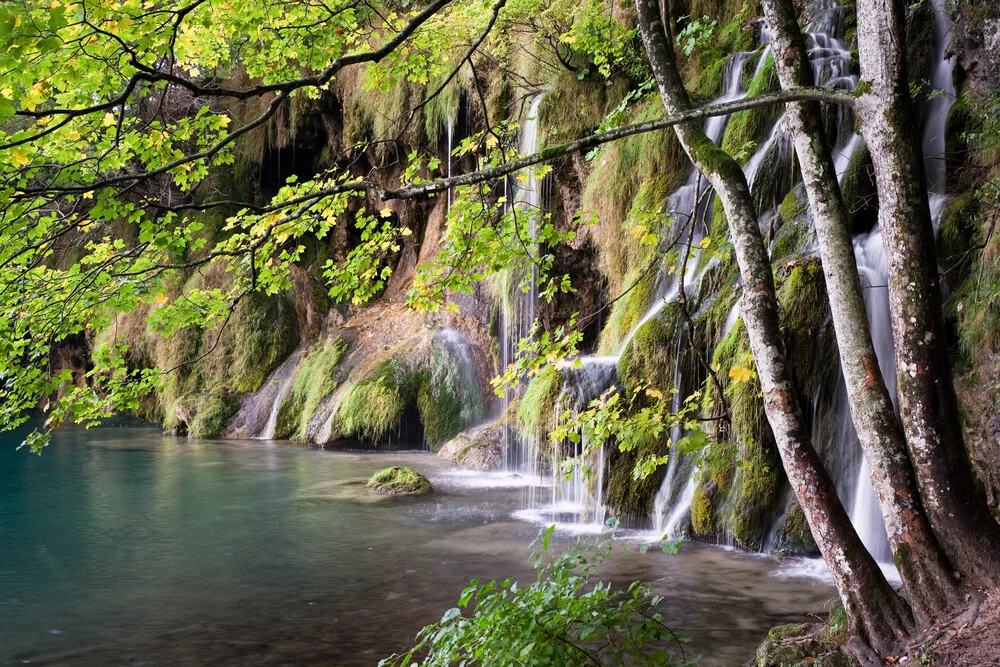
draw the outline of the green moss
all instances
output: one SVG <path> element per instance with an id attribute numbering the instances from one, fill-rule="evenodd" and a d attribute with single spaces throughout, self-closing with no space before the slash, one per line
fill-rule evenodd
<path id="1" fill-rule="evenodd" d="M 367 487 L 380 495 L 421 495 L 431 493 L 433 489 L 428 479 L 424 476 L 406 467 L 396 466 L 384 469 L 376 473 L 368 480 Z"/>
<path id="2" fill-rule="evenodd" d="M 625 278 L 626 287 L 635 286 L 613 304 L 607 323 L 601 333 L 599 348 L 599 354 L 611 355 L 615 353 L 622 342 L 628 334 L 641 320 L 651 305 L 653 300 L 656 282 L 655 272 L 648 272 L 644 275 L 640 275 L 638 271 L 632 271 Z"/>
<path id="3" fill-rule="evenodd" d="M 716 514 L 717 495 L 714 485 L 703 480 L 697 486 L 692 500 L 691 513 L 692 529 L 696 535 L 714 535 L 718 530 L 715 518 Z"/>
<path id="4" fill-rule="evenodd" d="M 478 422 L 482 419 L 483 407 L 482 384 L 474 368 L 475 363 L 465 350 L 464 343 L 452 336 L 437 335 L 432 344 L 429 372 L 423 372 L 423 378 L 417 394 L 417 402 L 426 442 L 434 451 L 465 428 Z"/>
<path id="5" fill-rule="evenodd" d="M 782 112 L 780 105 L 770 105 L 764 107 L 734 113 L 727 124 L 721 147 L 727 153 L 736 157 L 741 166 L 745 165 L 754 152 L 753 148 L 767 137 Z M 771 51 L 767 50 L 763 56 L 767 59 L 755 76 L 749 81 L 746 87 L 748 97 L 774 92 L 780 89 Z"/>
<path id="6" fill-rule="evenodd" d="M 604 501 L 607 508 L 616 516 L 626 520 L 640 520 L 648 518 L 654 509 L 654 498 L 666 472 L 664 468 L 639 480 L 634 479 L 633 472 L 636 462 L 650 456 L 659 456 L 667 453 L 669 440 L 664 441 L 625 452 L 615 448 L 610 450 L 608 474 L 606 484 Z"/>
<path id="7" fill-rule="evenodd" d="M 313 348 L 305 355 L 296 371 L 291 388 L 286 397 L 279 408 L 276 431 L 276 438 L 295 438 L 301 440 L 306 439 L 306 429 L 320 403 L 335 390 L 339 383 L 336 372 L 348 349 L 348 343 L 345 339 L 338 337 L 331 340 L 327 340 Z"/>
<path id="8" fill-rule="evenodd" d="M 397 428 L 407 406 L 414 402 L 422 376 L 409 371 L 401 361 L 390 359 L 382 363 L 375 375 L 357 382 L 350 389 L 338 408 L 335 418 L 336 430 L 344 435 L 371 440 L 381 439 Z"/>
<path id="9" fill-rule="evenodd" d="M 541 437 L 547 435 L 555 420 L 556 403 L 562 388 L 563 379 L 561 373 L 551 366 L 546 366 L 534 377 L 528 385 L 518 407 L 517 417 L 520 428 L 524 433 Z"/>
<path id="10" fill-rule="evenodd" d="M 197 397 L 191 407 L 194 417 L 188 427 L 188 434 L 193 437 L 204 438 L 217 438 L 230 417 L 236 412 L 240 404 L 238 397 L 228 394 L 216 394 Z"/>
<path id="11" fill-rule="evenodd" d="M 786 195 L 779 208 L 779 214 L 783 222 L 789 222 L 806 213 L 808 209 L 808 204 L 801 191 L 797 188 L 793 188 Z"/>
<path id="12" fill-rule="evenodd" d="M 640 384 L 646 384 L 665 392 L 674 387 L 674 344 L 676 333 L 675 324 L 680 316 L 677 305 L 673 302 L 665 306 L 660 316 L 651 318 L 637 331 L 619 359 L 618 366 L 618 374 L 621 381 L 628 390 L 632 391 Z"/>
<path id="13" fill-rule="evenodd" d="M 812 536 L 807 520 L 800 506 L 796 502 L 787 514 L 779 528 L 778 535 L 778 546 L 779 550 L 800 554 L 816 554 L 818 550 Z"/>
<path id="14" fill-rule="evenodd" d="M 447 386 L 433 387 L 429 381 L 424 381 L 418 391 L 417 402 L 424 430 L 425 439 L 432 450 L 436 450 L 440 445 L 449 440 L 461 431 L 463 424 L 461 417 L 461 404 L 457 395 Z"/>
<path id="15" fill-rule="evenodd" d="M 593 132 L 602 122 L 607 114 L 615 108 L 627 93 L 627 82 L 623 77 L 608 82 L 594 73 L 579 79 L 576 73 L 563 70 L 552 84 L 550 89 L 543 99 L 538 110 L 540 127 L 544 129 L 547 135 L 547 144 L 551 144 L 554 138 L 564 141 L 577 138 Z"/>
<path id="16" fill-rule="evenodd" d="M 939 258 L 944 267 L 948 268 L 962 260 L 968 251 L 975 232 L 975 223 L 978 213 L 979 205 L 974 193 L 970 192 L 965 194 L 954 197 L 946 204 L 941 216 L 939 236 Z M 961 280 L 963 276 L 949 276 L 953 280 Z"/>
<path id="17" fill-rule="evenodd" d="M 609 294 L 620 295 L 651 261 L 652 247 L 640 245 L 637 235 L 624 231 L 641 224 L 654 233 L 661 232 L 665 216 L 663 210 L 667 195 L 683 182 L 689 165 L 672 129 L 635 135 L 610 144 L 599 151 L 593 162 L 593 168 L 585 183 L 580 210 L 582 219 L 593 224 L 586 230 L 599 252 L 600 269 L 609 281 Z M 666 113 L 658 96 L 651 96 L 621 122 L 642 122 L 662 118 Z"/>
<path id="18" fill-rule="evenodd" d="M 766 533 L 777 497 L 781 476 L 781 466 L 771 432 L 765 416 L 759 381 L 756 376 L 745 382 L 737 382 L 730 377 L 730 370 L 739 367 L 754 369 L 749 343 L 742 321 L 738 321 L 724 340 L 716 347 L 713 358 L 713 365 L 720 380 L 725 385 L 725 401 L 731 419 L 718 436 L 722 442 L 732 441 L 731 449 L 727 452 L 724 447 L 712 453 L 716 463 L 710 467 L 712 476 L 718 479 L 720 488 L 730 488 L 726 521 L 728 530 L 739 544 L 747 548 L 758 548 Z M 706 400 L 708 405 L 721 407 L 721 402 L 714 385 L 709 384 Z"/>
<path id="19" fill-rule="evenodd" d="M 815 258 L 787 263 L 778 270 L 779 286 L 776 294 L 781 308 L 781 323 L 784 335 L 786 351 L 800 395 L 815 395 L 830 382 L 839 370 L 839 358 L 837 353 L 836 342 L 829 325 L 830 319 L 829 308 L 822 266 Z"/>

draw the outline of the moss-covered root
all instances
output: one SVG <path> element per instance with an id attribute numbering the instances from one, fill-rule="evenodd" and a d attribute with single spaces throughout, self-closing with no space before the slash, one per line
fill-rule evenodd
<path id="1" fill-rule="evenodd" d="M 377 494 L 382 495 L 423 495 L 433 492 L 431 484 L 426 477 L 406 467 L 394 466 L 375 473 L 368 481 L 367 487 Z"/>

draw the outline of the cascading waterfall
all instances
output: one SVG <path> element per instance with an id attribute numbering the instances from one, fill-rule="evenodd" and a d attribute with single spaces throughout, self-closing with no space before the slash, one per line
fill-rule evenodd
<path id="1" fill-rule="evenodd" d="M 536 520 L 574 524 L 579 529 L 598 529 L 606 513 L 603 502 L 603 491 L 606 463 L 603 443 L 595 446 L 589 463 L 580 460 L 580 453 L 588 449 L 588 443 L 575 444 L 573 469 L 567 479 L 559 474 L 563 453 L 557 449 L 553 467 L 557 479 L 553 480 L 550 503 L 541 507 L 531 503 L 522 516 Z M 680 275 L 671 275 L 663 266 L 656 276 L 653 304 L 621 342 L 614 356 L 585 356 L 578 359 L 578 367 L 563 368 L 564 389 L 557 402 L 557 415 L 567 411 L 574 417 L 616 381 L 619 358 L 639 329 L 662 311 L 667 304 L 676 300 L 681 284 Z M 667 202 L 668 215 L 681 223 L 672 227 L 680 240 L 690 238 L 693 249 L 683 276 L 685 292 L 696 292 L 701 276 L 712 262 L 701 262 L 701 251 L 697 246 L 704 237 L 711 218 L 711 198 L 707 196 L 710 185 L 693 169 L 686 182 L 670 195 Z M 744 65 L 753 52 L 740 52 L 731 57 L 726 65 L 724 93 L 716 102 L 732 101 L 743 95 L 742 84 Z M 714 117 L 705 121 L 706 134 L 716 143 L 720 143 L 729 117 Z M 669 505 L 674 512 L 669 483 L 658 493 L 658 517 L 662 517 Z M 689 510 L 695 483 L 693 473 L 682 494 L 680 504 Z M 675 477 L 683 463 L 681 455 L 672 456 L 668 464 Z M 522 139 L 522 153 L 529 152 L 523 143 L 529 136 L 527 124 Z M 674 380 L 679 385 L 684 380 L 679 365 Z M 683 434 L 677 428 L 671 437 L 675 443 Z M 681 336 L 679 332 L 676 344 L 679 350 Z"/>
<path id="2" fill-rule="evenodd" d="M 878 500 L 870 479 L 870 469 L 860 452 L 860 446 L 853 428 L 846 392 L 841 381 L 829 410 L 840 423 L 835 426 L 835 441 L 852 451 L 838 453 L 836 459 L 840 463 L 834 471 L 840 493 L 849 509 L 851 520 L 866 547 L 877 561 L 887 567 L 891 566 L 892 558 Z M 952 25 L 942 0 L 934 0 L 936 62 L 931 77 L 931 85 L 935 92 L 924 107 L 924 125 L 922 140 L 929 204 L 936 229 L 946 201 L 945 128 L 948 113 L 954 101 L 953 71 L 954 59 L 945 57 L 949 33 Z M 873 230 L 854 239 L 855 253 L 873 341 L 881 372 L 894 405 L 898 409 L 895 381 L 896 373 L 887 284 L 888 280 L 886 260 L 880 231 L 877 225 Z M 852 156 L 861 144 L 860 136 L 852 132 L 834 159 L 838 176 L 842 176 Z M 845 82 L 843 88 L 856 86 L 857 78 Z"/>
<path id="3" fill-rule="evenodd" d="M 945 0 L 931 0 L 934 13 L 934 44 L 936 56 L 934 69 L 930 77 L 931 97 L 923 107 L 924 121 L 922 144 L 926 181 L 932 215 L 936 224 L 947 200 L 946 191 L 945 133 L 948 115 L 955 99 L 955 91 L 953 79 L 955 56 L 945 57 L 953 24 L 945 5 Z"/>
<path id="4" fill-rule="evenodd" d="M 276 433 L 279 413 L 282 402 L 291 388 L 298 365 L 303 353 L 300 351 L 293 354 L 278 367 L 267 380 L 261 393 L 274 393 L 271 400 L 268 418 L 262 430 L 256 438 L 261 439 L 273 439 Z"/>
<path id="5" fill-rule="evenodd" d="M 501 368 L 505 369 L 517 360 L 520 341 L 529 336 L 535 319 L 535 304 L 537 297 L 537 272 L 533 262 L 528 276 L 508 275 L 500 290 L 499 352 Z M 536 220 L 541 208 L 541 194 L 533 169 L 524 170 L 524 181 L 519 187 L 506 178 L 503 183 L 503 192 L 509 211 L 520 212 L 529 217 L 529 253 L 535 255 Z M 505 469 L 534 478 L 540 476 L 538 439 L 536 434 L 516 434 L 505 428 L 503 438 Z M 536 152 L 538 133 L 538 110 L 545 93 L 539 93 L 532 98 L 521 132 L 519 152 L 526 155 Z M 501 402 L 502 418 L 508 415 L 514 391 L 507 388 Z M 536 504 L 536 488 L 529 485 L 526 489 L 526 504 L 530 507 Z M 531 282 L 527 293 L 519 289 L 522 279 Z"/>
<path id="6" fill-rule="evenodd" d="M 669 453 L 667 472 L 655 497 L 653 521 L 656 534 L 676 535 L 682 532 L 690 516 L 692 502 L 698 481 L 698 466 L 692 461 L 685 461 L 685 456 L 672 446 Z M 671 196 L 671 210 L 680 212 L 696 210 L 696 215 L 688 223 L 695 225 L 691 239 L 694 246 L 704 237 L 711 214 L 711 198 L 703 196 L 709 185 L 702 186 L 697 171 L 693 170 L 688 182 Z M 753 52 L 740 52 L 733 55 L 726 64 L 724 74 L 725 92 L 715 103 L 731 101 L 741 98 L 746 94 L 742 86 L 744 65 Z M 673 395 L 672 411 L 676 413 L 681 407 L 681 388 L 684 382 L 683 369 L 680 363 L 680 351 L 684 334 L 684 329 L 679 327 L 675 344 L 674 388 L 679 391 Z M 685 273 L 685 291 L 696 292 L 700 279 L 709 264 L 700 262 L 700 250 L 694 250 Z M 706 121 L 705 133 L 716 145 L 721 144 L 729 116 L 719 116 Z M 656 312 L 646 317 L 639 326 L 662 309 L 665 303 L 676 299 L 680 284 L 675 280 L 669 293 L 655 306 Z M 769 46 L 761 49 L 754 75 L 759 74 L 769 56 Z M 678 489 L 677 476 L 686 463 L 690 469 L 683 485 Z M 682 429 L 675 425 L 670 435 L 671 442 L 675 444 L 683 437 Z M 706 201 L 706 211 L 697 211 L 695 203 Z M 705 221 L 704 225 L 697 225 L 698 220 Z"/>

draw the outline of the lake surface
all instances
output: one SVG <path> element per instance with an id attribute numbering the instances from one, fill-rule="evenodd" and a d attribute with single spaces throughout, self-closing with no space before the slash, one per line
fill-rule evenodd
<path id="1" fill-rule="evenodd" d="M 420 627 L 441 617 L 471 578 L 534 578 L 527 560 L 539 526 L 512 518 L 522 508 L 524 480 L 455 471 L 439 458 L 424 452 L 349 453 L 324 451 L 287 443 L 264 441 L 201 441 L 170 437 L 144 427 L 62 431 L 40 457 L 13 450 L 18 439 L 6 433 L 0 440 L 0 664 L 146 665 L 376 665 L 379 659 L 409 646 Z M 770 626 L 824 616 L 834 592 L 831 586 L 807 577 L 778 578 L 770 559 L 689 543 L 674 557 L 653 548 L 643 556 L 634 548 L 605 564 L 604 576 L 614 581 L 657 580 L 669 625 L 690 637 L 689 650 L 703 655 L 705 665 L 736 665 L 749 658 Z M 412 498 L 374 498 L 359 483 L 375 471 L 391 464 L 406 464 L 428 475 L 437 491 L 431 496 Z M 562 534 L 556 544 L 575 538 Z"/>

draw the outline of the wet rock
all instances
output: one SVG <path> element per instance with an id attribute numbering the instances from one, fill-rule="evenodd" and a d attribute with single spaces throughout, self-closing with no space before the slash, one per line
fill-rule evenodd
<path id="1" fill-rule="evenodd" d="M 503 447 L 504 433 L 508 426 L 501 424 L 495 424 L 464 432 L 444 444 L 437 454 L 451 461 L 457 465 L 474 470 L 485 471 L 500 470 L 504 464 Z"/>
<path id="2" fill-rule="evenodd" d="M 421 495 L 431 493 L 433 489 L 428 479 L 424 476 L 406 467 L 395 466 L 378 471 L 369 480 L 366 486 L 378 495 Z"/>
<path id="3" fill-rule="evenodd" d="M 826 627 L 819 624 L 798 623 L 775 627 L 769 633 L 767 638 L 758 649 L 755 660 L 748 664 L 749 667 L 850 667 L 858 664 L 855 659 L 841 650 L 837 644 L 831 640 Z"/>

